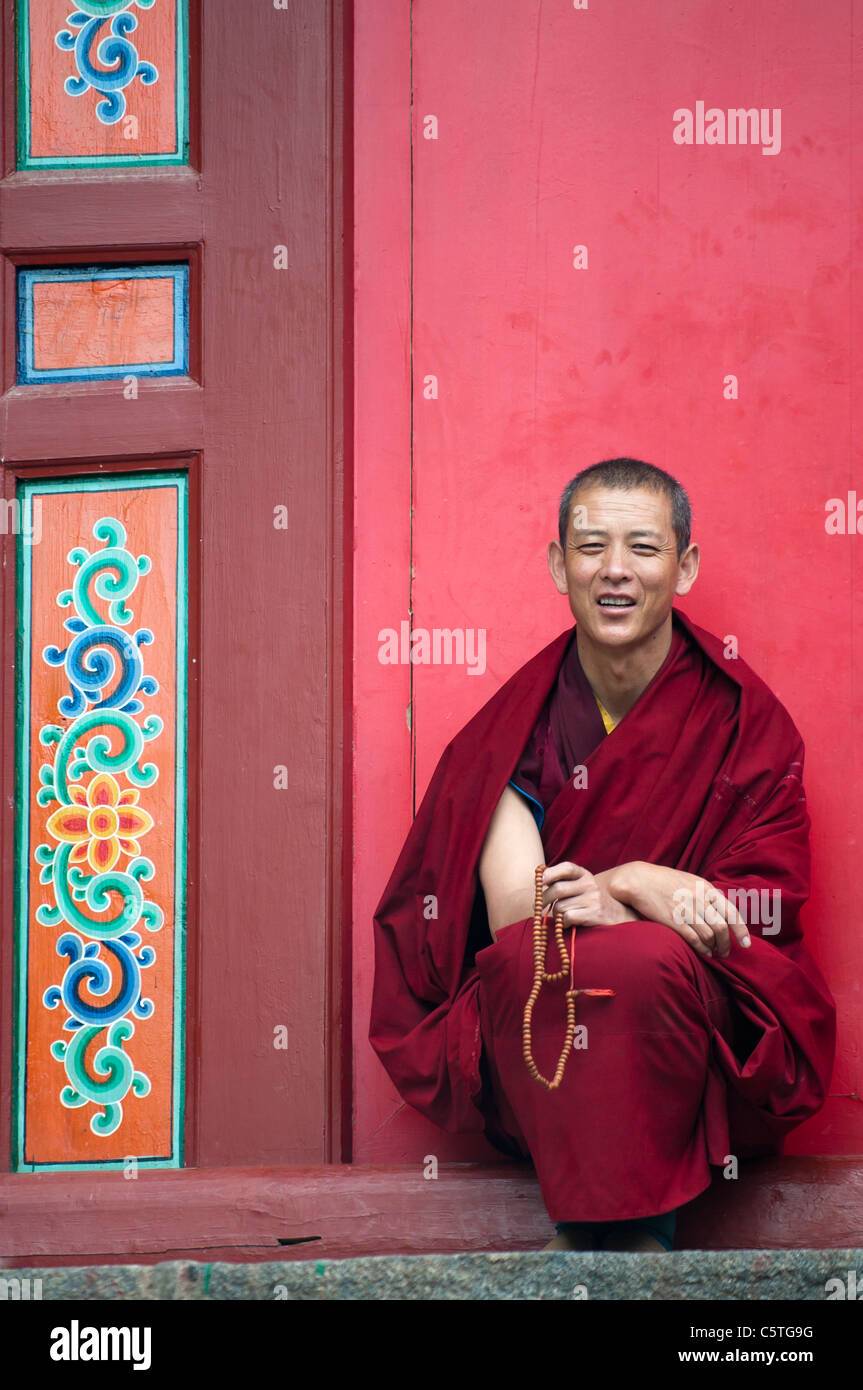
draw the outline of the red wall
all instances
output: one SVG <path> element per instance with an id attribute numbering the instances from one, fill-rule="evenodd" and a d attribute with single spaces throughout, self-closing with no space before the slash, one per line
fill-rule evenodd
<path id="1" fill-rule="evenodd" d="M 813 893 L 804 918 L 808 939 L 838 999 L 841 1029 L 832 1094 L 821 1114 L 792 1134 L 787 1153 L 863 1152 L 863 1109 L 857 1096 L 863 1019 L 857 825 L 863 823 L 857 715 L 863 646 L 863 536 L 827 534 L 826 503 L 863 483 L 853 436 L 863 380 L 851 346 L 863 327 L 859 268 L 863 18 L 862 0 L 771 0 L 718 4 L 713 0 L 590 0 L 586 10 L 560 0 L 413 0 L 388 0 L 362 0 L 356 24 L 356 298 L 355 1159 L 362 1162 L 494 1157 L 485 1141 L 446 1136 L 402 1104 L 366 1039 L 373 967 L 371 916 L 411 822 L 412 745 L 406 714 L 412 678 L 417 806 L 445 743 L 516 668 L 572 621 L 567 601 L 554 590 L 544 562 L 562 488 L 575 471 L 599 459 L 627 453 L 668 468 L 690 491 L 702 572 L 683 608 L 717 635 L 737 634 L 741 653 L 784 701 L 807 743 L 806 784 L 813 824 Z M 486 629 L 487 665 L 482 676 L 456 665 L 387 666 L 378 661 L 378 632 L 406 619 L 412 592 L 414 626 Z M 781 147 L 772 156 L 753 144 L 676 144 L 674 112 L 700 102 L 715 108 L 781 109 Z M 572 268 L 575 245 L 588 248 L 588 269 Z M 723 397 L 728 374 L 738 378 L 738 399 Z M 425 399 L 424 380 L 438 377 L 438 399 Z M 429 115 L 437 117 L 438 139 L 423 138 Z"/>

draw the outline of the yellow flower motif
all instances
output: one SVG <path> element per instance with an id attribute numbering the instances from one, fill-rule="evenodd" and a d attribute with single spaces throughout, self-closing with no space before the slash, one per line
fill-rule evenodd
<path id="1" fill-rule="evenodd" d="M 139 791 L 133 788 L 121 792 L 117 781 L 111 774 L 102 772 L 92 779 L 86 789 L 78 784 L 69 787 L 72 805 L 59 807 L 47 821 L 47 829 L 57 840 L 73 843 L 75 847 L 70 856 L 70 863 L 77 864 L 88 862 L 93 871 L 99 873 L 108 871 L 116 864 L 121 853 L 136 857 L 141 853 L 138 837 L 148 832 L 154 823 L 149 813 L 137 806 Z"/>

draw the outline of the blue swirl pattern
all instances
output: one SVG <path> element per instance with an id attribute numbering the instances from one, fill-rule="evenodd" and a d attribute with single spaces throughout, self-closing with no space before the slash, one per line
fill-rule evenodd
<path id="1" fill-rule="evenodd" d="M 138 77 L 144 85 L 151 85 L 158 81 L 158 71 L 152 63 L 140 60 L 137 49 L 127 36 L 137 28 L 138 20 L 130 11 L 131 5 L 136 2 L 141 9 L 150 8 L 155 0 L 126 0 L 112 7 L 105 7 L 94 15 L 77 9 L 67 17 L 67 23 L 78 30 L 62 29 L 55 36 L 55 43 L 60 49 L 73 52 L 79 76 L 68 76 L 64 85 L 68 95 L 79 96 L 92 89 L 100 93 L 102 98 L 95 107 L 96 118 L 104 125 L 112 125 L 121 120 L 126 110 L 125 89 Z M 108 21 L 107 9 L 113 10 L 109 33 L 100 39 L 100 35 Z"/>

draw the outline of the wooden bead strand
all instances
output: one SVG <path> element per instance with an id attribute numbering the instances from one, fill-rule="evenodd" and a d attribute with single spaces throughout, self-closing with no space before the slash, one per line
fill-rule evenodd
<path id="1" fill-rule="evenodd" d="M 535 868 L 535 888 L 533 926 L 534 976 L 531 991 L 524 1010 L 523 1027 L 523 1055 L 531 1076 L 549 1091 L 559 1088 L 562 1081 L 567 1058 L 574 1042 L 575 1030 L 575 999 L 580 994 L 613 996 L 614 991 L 609 989 L 575 989 L 573 980 L 575 926 L 572 927 L 571 954 L 567 952 L 563 934 L 563 912 L 557 909 L 554 918 L 555 940 L 563 967 L 554 973 L 547 973 L 547 921 L 549 908 L 543 909 L 543 891 L 542 876 L 546 866 L 541 864 Z M 549 1080 L 541 1075 L 532 1055 L 531 1028 L 533 1009 L 543 985 L 563 979 L 568 973 L 570 986 L 566 993 L 566 1026 L 563 1046 L 553 1078 Z"/>

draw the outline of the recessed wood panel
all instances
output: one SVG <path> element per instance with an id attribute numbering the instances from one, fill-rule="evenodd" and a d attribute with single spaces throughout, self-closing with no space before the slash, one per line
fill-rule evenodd
<path id="1" fill-rule="evenodd" d="M 187 265 L 146 265 L 134 267 L 21 268 L 18 273 L 17 333 L 17 380 L 22 383 L 105 379 L 113 377 L 179 375 L 189 371 L 189 269 Z"/>
<path id="2" fill-rule="evenodd" d="M 188 41 L 187 0 L 81 0 L 77 7 L 68 0 L 18 0 L 18 168 L 48 168 L 132 164 L 185 163 L 188 157 Z"/>
<path id="3" fill-rule="evenodd" d="M 187 538 L 186 476 L 176 473 L 22 481 L 19 487 L 17 844 L 17 1168 L 104 1166 L 134 1159 L 152 1166 L 176 1166 L 181 1156 L 183 951 L 185 906 Z"/>

